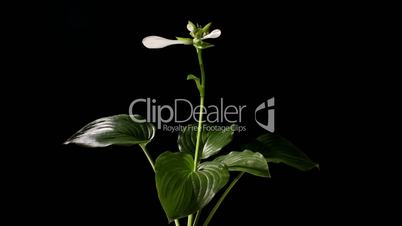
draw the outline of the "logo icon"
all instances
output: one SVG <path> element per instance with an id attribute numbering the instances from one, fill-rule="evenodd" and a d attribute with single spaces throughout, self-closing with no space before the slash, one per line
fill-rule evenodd
<path id="1" fill-rule="evenodd" d="M 275 124 L 275 110 L 271 108 L 273 108 L 275 104 L 275 100 L 274 97 L 272 97 L 258 106 L 255 111 L 255 120 L 259 126 L 266 130 L 270 132 L 274 132 Z M 265 108 L 267 111 L 267 120 L 266 124 L 260 122 L 257 118 L 257 112 L 264 110 Z"/>

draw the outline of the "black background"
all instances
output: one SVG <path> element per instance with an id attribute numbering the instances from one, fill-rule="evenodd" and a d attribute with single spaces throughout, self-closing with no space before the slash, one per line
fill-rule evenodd
<path id="1" fill-rule="evenodd" d="M 193 83 L 185 80 L 188 73 L 199 74 L 194 48 L 187 46 L 174 46 L 159 50 L 149 50 L 142 46 L 141 39 L 149 35 L 159 35 L 164 37 L 187 36 L 187 19 L 202 24 L 212 21 L 213 27 L 222 29 L 222 37 L 211 41 L 216 47 L 204 51 L 207 78 L 206 103 L 216 103 L 222 96 L 227 104 L 256 106 L 271 97 L 276 97 L 276 132 L 291 140 L 322 166 L 320 171 L 301 172 L 282 165 L 270 165 L 272 178 L 268 180 L 249 176 L 244 177 L 233 190 L 217 213 L 211 224 L 246 224 L 367 222 L 388 220 L 392 212 L 380 216 L 376 210 L 386 205 L 382 198 L 392 200 L 393 195 L 372 196 L 360 191 L 363 186 L 355 186 L 360 182 L 370 182 L 363 170 L 345 175 L 348 160 L 338 155 L 340 149 L 352 157 L 354 148 L 343 144 L 356 138 L 352 128 L 340 136 L 336 131 L 346 123 L 343 119 L 347 113 L 349 119 L 358 116 L 348 108 L 357 97 L 347 96 L 355 89 L 351 74 L 345 72 L 345 65 L 350 64 L 354 50 L 350 53 L 343 52 L 347 37 L 352 43 L 355 30 L 349 23 L 348 10 L 340 10 L 336 5 L 302 4 L 265 5 L 252 3 L 218 6 L 209 2 L 176 4 L 151 2 L 142 4 L 132 1 L 60 1 L 31 5 L 9 20 L 20 25 L 11 27 L 21 35 L 12 36 L 16 48 L 8 58 L 18 60 L 10 77 L 15 86 L 13 99 L 6 99 L 9 113 L 19 116 L 24 128 L 13 128 L 8 134 L 19 134 L 6 141 L 13 147 L 6 150 L 4 184 L 8 185 L 5 191 L 6 221 L 16 223 L 98 223 L 163 224 L 167 223 L 157 198 L 153 173 L 140 149 L 136 147 L 111 147 L 100 149 L 85 149 L 73 145 L 63 146 L 63 142 L 86 123 L 101 117 L 128 112 L 128 107 L 133 99 L 149 97 L 155 98 L 161 103 L 170 103 L 176 98 L 186 98 L 195 102 L 199 100 Z M 167 150 L 176 151 L 176 135 L 157 130 L 156 139 L 148 146 L 153 157 Z M 247 132 L 236 135 L 235 140 L 227 150 L 265 132 L 254 123 L 250 113 L 247 118 Z M 7 125 L 15 123 L 5 120 Z"/>

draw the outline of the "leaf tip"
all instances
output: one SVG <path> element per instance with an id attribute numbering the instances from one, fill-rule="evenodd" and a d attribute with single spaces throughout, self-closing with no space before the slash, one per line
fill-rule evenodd
<path id="1" fill-rule="evenodd" d="M 187 77 L 187 81 L 188 80 L 198 79 L 195 75 L 191 74 L 190 73 Z"/>
<path id="2" fill-rule="evenodd" d="M 63 145 L 67 145 L 71 143 L 71 140 L 69 139 L 62 143 Z"/>

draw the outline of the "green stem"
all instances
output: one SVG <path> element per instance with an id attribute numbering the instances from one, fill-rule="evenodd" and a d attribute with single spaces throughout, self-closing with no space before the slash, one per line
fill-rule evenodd
<path id="1" fill-rule="evenodd" d="M 202 56 L 202 50 L 197 48 L 196 47 L 197 53 L 197 55 L 199 63 L 201 76 L 201 85 L 202 89 L 200 91 L 200 96 L 204 96 L 205 88 L 205 73 L 203 61 Z"/>
<path id="2" fill-rule="evenodd" d="M 146 148 L 146 144 L 140 144 L 139 146 L 141 147 L 149 162 L 154 172 L 155 172 L 155 166 L 154 162 L 151 157 L 149 153 Z M 180 223 L 178 219 L 175 219 L 174 222 L 175 222 L 175 226 L 180 226 Z"/>
<path id="3" fill-rule="evenodd" d="M 242 172 L 238 174 L 238 175 L 231 183 L 227 188 L 220 198 L 219 199 L 209 214 L 204 223 L 203 226 L 207 226 L 211 220 L 217 210 L 228 194 L 241 177 L 243 176 L 244 172 Z"/>
<path id="4" fill-rule="evenodd" d="M 197 226 L 201 213 L 202 209 L 198 210 L 194 220 L 194 222 L 192 226 Z"/>
<path id="5" fill-rule="evenodd" d="M 139 146 L 141 147 L 149 162 L 154 172 L 155 172 L 155 167 L 154 162 L 151 157 L 146 148 L 146 144 L 140 144 Z"/>
<path id="6" fill-rule="evenodd" d="M 189 214 L 191 215 L 188 215 L 187 224 L 187 226 L 192 226 L 193 218 L 193 214 Z"/>
<path id="7" fill-rule="evenodd" d="M 198 86 L 198 88 L 200 95 L 199 117 L 198 121 L 197 136 L 195 151 L 194 160 L 194 165 L 193 169 L 194 173 L 197 170 L 200 157 L 200 146 L 202 130 L 203 112 L 204 105 L 205 87 L 205 74 L 203 62 L 202 57 L 202 50 L 196 47 L 197 55 L 200 69 L 201 77 L 201 83 L 199 88 Z M 193 226 L 193 214 L 189 214 L 188 219 L 187 225 L 189 226 Z"/>
<path id="8" fill-rule="evenodd" d="M 194 165 L 193 171 L 196 171 L 197 169 L 200 156 L 201 153 L 199 153 L 200 151 L 200 146 L 202 131 L 202 123 L 203 117 L 202 110 L 204 107 L 204 98 L 202 95 L 200 98 L 200 109 L 198 122 L 197 135 L 196 146 L 195 150 Z"/>
<path id="9" fill-rule="evenodd" d="M 200 95 L 200 107 L 197 132 L 197 137 L 195 151 L 194 162 L 194 166 L 193 171 L 196 171 L 198 166 L 200 152 L 199 147 L 200 149 L 200 144 L 202 128 L 203 112 L 204 105 L 205 87 L 205 74 L 203 62 L 202 57 L 202 50 L 198 48 L 196 48 L 201 75 L 201 89 L 199 89 Z"/>

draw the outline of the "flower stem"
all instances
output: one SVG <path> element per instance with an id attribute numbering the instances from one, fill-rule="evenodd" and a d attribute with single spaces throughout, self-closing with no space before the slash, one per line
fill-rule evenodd
<path id="1" fill-rule="evenodd" d="M 197 170 L 200 157 L 200 146 L 202 130 L 203 116 L 204 103 L 205 89 L 205 74 L 203 62 L 202 57 L 202 50 L 196 47 L 197 55 L 200 68 L 201 78 L 201 84 L 198 90 L 199 90 L 200 98 L 199 115 L 197 133 L 197 137 L 195 150 L 194 159 L 194 165 L 193 169 L 194 173 Z M 193 214 L 188 215 L 188 220 L 187 225 L 189 226 L 193 226 Z"/>
<path id="2" fill-rule="evenodd" d="M 202 50 L 198 48 L 196 48 L 201 75 L 201 86 L 199 90 L 200 94 L 200 107 L 197 132 L 197 137 L 195 151 L 194 162 L 194 166 L 193 171 L 196 171 L 197 169 L 200 156 L 200 143 L 202 131 L 203 111 L 204 107 L 205 87 L 205 74 L 203 62 L 202 57 Z"/>
<path id="3" fill-rule="evenodd" d="M 175 219 L 174 222 L 175 222 L 175 226 L 180 226 L 180 223 L 178 219 Z"/>
<path id="4" fill-rule="evenodd" d="M 151 157 L 149 153 L 146 148 L 146 144 L 140 144 L 139 146 L 141 147 L 149 162 L 154 172 L 155 172 L 155 167 L 154 162 Z"/>
<path id="5" fill-rule="evenodd" d="M 202 56 L 202 50 L 197 48 L 196 47 L 198 59 L 200 68 L 201 78 L 201 85 L 202 89 L 200 91 L 200 96 L 204 97 L 205 91 L 205 73 L 203 61 Z"/>
<path id="6" fill-rule="evenodd" d="M 241 177 L 243 176 L 244 172 L 242 172 L 238 174 L 238 175 L 231 183 L 224 192 L 215 205 L 209 214 L 204 223 L 203 226 L 207 226 L 211 220 L 217 210 L 228 194 Z"/>

